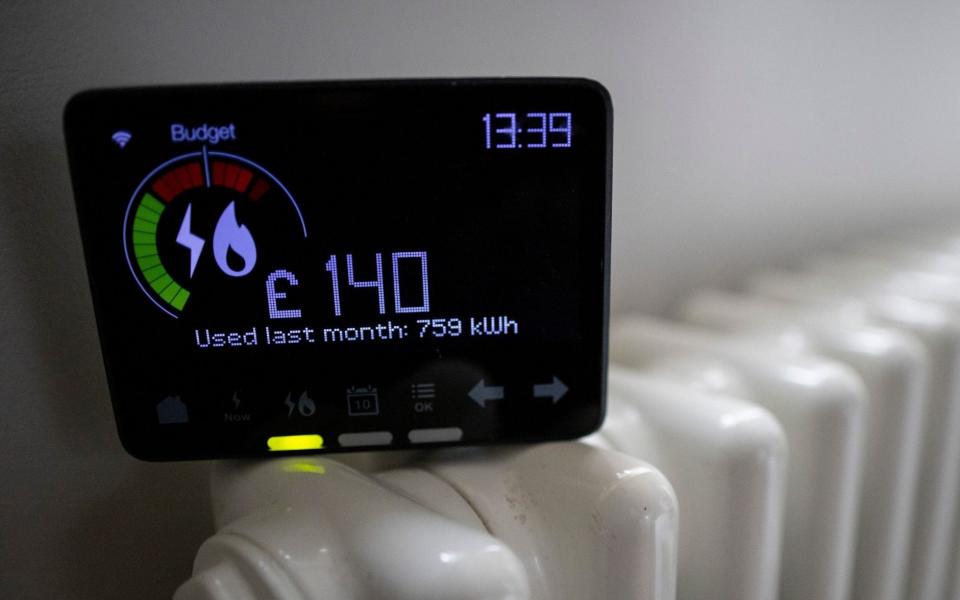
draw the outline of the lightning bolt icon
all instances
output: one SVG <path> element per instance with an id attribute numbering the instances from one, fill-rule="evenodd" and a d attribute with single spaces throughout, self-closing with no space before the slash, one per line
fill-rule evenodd
<path id="1" fill-rule="evenodd" d="M 192 205 L 188 205 L 176 239 L 178 244 L 190 250 L 190 277 L 192 278 L 203 248 L 205 244 L 205 241 L 191 232 L 191 213 Z"/>

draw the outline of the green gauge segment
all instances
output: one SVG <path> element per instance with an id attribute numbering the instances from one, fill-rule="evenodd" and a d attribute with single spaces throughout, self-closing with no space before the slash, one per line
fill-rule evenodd
<path id="1" fill-rule="evenodd" d="M 149 192 L 143 195 L 136 210 L 132 228 L 132 239 L 134 252 L 141 275 L 155 293 L 175 310 L 182 310 L 190 296 L 190 292 L 174 281 L 161 262 L 157 245 L 157 232 L 158 224 L 166 206 Z"/>

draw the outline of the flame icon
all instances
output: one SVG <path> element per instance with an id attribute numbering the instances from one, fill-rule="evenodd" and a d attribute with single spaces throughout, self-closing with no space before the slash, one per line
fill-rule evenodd
<path id="1" fill-rule="evenodd" d="M 237 221 L 235 203 L 231 201 L 229 205 L 225 208 L 218 221 L 213 235 L 213 252 L 217 264 L 224 273 L 233 277 L 240 277 L 247 274 L 254 268 L 257 257 L 257 251 L 255 242 L 248 228 Z M 243 268 L 237 271 L 230 266 L 227 259 L 230 249 L 243 260 Z"/>

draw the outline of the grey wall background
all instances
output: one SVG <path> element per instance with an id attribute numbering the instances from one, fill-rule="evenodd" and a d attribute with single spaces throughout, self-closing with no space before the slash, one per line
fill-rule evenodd
<path id="1" fill-rule="evenodd" d="M 10 598 L 165 598 L 186 577 L 196 548 L 210 531 L 205 464 L 147 465 L 126 457 L 116 440 L 97 345 L 61 136 L 60 112 L 70 94 L 87 87 L 154 83 L 280 79 L 531 74 L 586 75 L 606 83 L 616 105 L 614 273 L 615 308 L 658 311 L 695 285 L 730 282 L 753 266 L 782 263 L 849 238 L 900 225 L 931 222 L 955 214 L 960 185 L 960 3 L 944 1 L 828 0 L 649 0 L 634 2 L 257 2 L 7 2 L 0 5 L 0 543 L 0 595 Z"/>

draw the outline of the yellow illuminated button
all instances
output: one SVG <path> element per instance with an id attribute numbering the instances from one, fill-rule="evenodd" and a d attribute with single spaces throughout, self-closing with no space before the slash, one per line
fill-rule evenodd
<path id="1" fill-rule="evenodd" d="M 323 448 L 323 440 L 322 436 L 315 434 L 278 436 L 268 438 L 267 445 L 270 451 L 289 451 L 319 449 Z"/>

